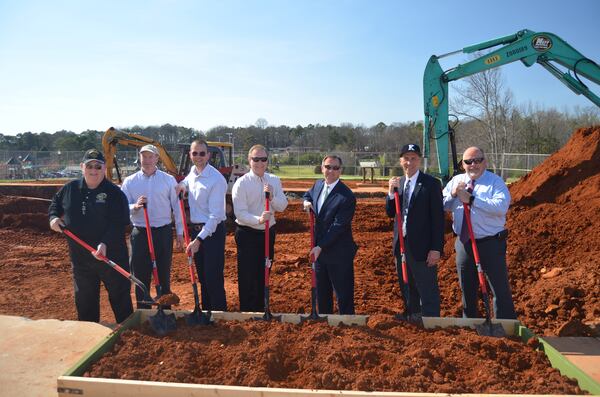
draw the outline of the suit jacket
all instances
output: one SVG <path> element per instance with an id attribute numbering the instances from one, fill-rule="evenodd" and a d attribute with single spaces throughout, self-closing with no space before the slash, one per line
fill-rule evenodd
<path id="1" fill-rule="evenodd" d="M 355 255 L 358 248 L 353 239 L 351 223 L 353 218 L 356 206 L 356 198 L 350 189 L 340 180 L 331 191 L 316 216 L 315 229 L 315 235 L 316 245 L 322 248 L 319 259 L 323 263 L 337 263 L 343 261 L 353 261 Z M 307 191 L 303 196 L 304 200 L 310 201 L 315 208 L 319 197 L 325 185 L 325 181 L 322 179 L 315 182 L 312 188 Z"/>
<path id="2" fill-rule="evenodd" d="M 444 215 L 441 184 L 439 180 L 427 174 L 420 172 L 412 195 L 409 204 L 406 229 L 407 234 L 405 242 L 409 245 L 412 254 L 417 261 L 425 261 L 430 250 L 443 252 L 444 236 Z M 390 199 L 388 194 L 386 201 L 386 211 L 389 217 L 394 217 L 394 232 L 393 247 L 394 255 L 399 256 L 398 225 L 395 210 L 395 199 Z M 399 197 L 402 208 L 403 188 L 407 177 L 403 176 L 400 181 Z"/>

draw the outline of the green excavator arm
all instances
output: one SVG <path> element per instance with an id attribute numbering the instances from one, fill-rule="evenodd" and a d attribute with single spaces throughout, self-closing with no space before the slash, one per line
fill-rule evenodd
<path id="1" fill-rule="evenodd" d="M 561 81 L 576 94 L 585 96 L 600 108 L 600 97 L 593 93 L 579 77 L 584 77 L 590 81 L 600 85 L 600 68 L 597 63 L 587 58 L 558 36 L 547 32 L 535 32 L 525 29 L 514 34 L 467 47 L 460 50 L 438 56 L 431 56 L 426 66 L 423 80 L 424 92 L 424 114 L 423 151 L 425 168 L 428 172 L 431 153 L 430 141 L 435 140 L 439 175 L 445 183 L 450 179 L 449 168 L 449 142 L 452 143 L 452 153 L 454 173 L 458 171 L 457 156 L 453 141 L 453 132 L 448 123 L 448 83 L 462 78 L 520 60 L 527 68 L 538 63 Z M 443 72 L 438 60 L 443 57 L 460 53 L 471 53 L 498 46 L 502 46 L 471 61 Z M 556 64 L 568 69 L 565 73 Z"/>

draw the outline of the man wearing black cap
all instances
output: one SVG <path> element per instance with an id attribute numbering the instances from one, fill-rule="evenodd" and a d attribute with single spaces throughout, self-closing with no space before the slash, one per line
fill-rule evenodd
<path id="1" fill-rule="evenodd" d="M 396 217 L 396 212 L 394 190 L 398 190 L 400 201 L 400 213 L 408 275 L 408 294 L 403 284 L 399 238 L 398 221 L 394 221 L 394 231 L 393 250 L 396 260 L 396 266 L 401 287 L 406 313 L 397 317 L 412 320 L 418 320 L 421 316 L 432 317 L 440 317 L 440 297 L 437 278 L 437 267 L 443 248 L 444 226 L 444 215 L 441 184 L 439 180 L 418 170 L 421 164 L 421 152 L 419 146 L 415 144 L 409 144 L 402 147 L 400 154 L 400 162 L 405 174 L 402 178 L 394 177 L 389 180 L 389 194 L 386 200 L 386 211 L 389 217 Z"/>
<path id="2" fill-rule="evenodd" d="M 85 152 L 81 165 L 83 177 L 68 183 L 56 193 L 49 208 L 49 218 L 51 230 L 62 232 L 61 227 L 65 227 L 91 246 L 97 249 L 96 254 L 106 256 L 126 270 L 129 270 L 127 249 L 125 241 L 125 228 L 129 223 L 129 211 L 127 199 L 119 187 L 105 179 L 105 160 L 103 154 L 94 148 Z M 96 322 L 100 321 L 100 283 L 103 282 L 108 292 L 110 303 L 117 323 L 124 321 L 133 311 L 130 293 L 130 282 L 107 264 L 97 259 L 85 249 L 70 239 L 67 239 L 72 266 L 76 308 L 79 320 Z"/>

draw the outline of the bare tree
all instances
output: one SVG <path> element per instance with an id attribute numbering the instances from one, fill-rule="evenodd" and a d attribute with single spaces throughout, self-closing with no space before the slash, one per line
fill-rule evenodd
<path id="1" fill-rule="evenodd" d="M 458 116 L 466 117 L 475 120 L 482 130 L 485 145 L 475 142 L 478 146 L 484 146 L 490 155 L 490 163 L 495 172 L 503 167 L 503 153 L 511 152 L 515 130 L 515 126 L 512 115 L 514 110 L 512 92 L 508 89 L 504 89 L 504 81 L 500 70 L 495 68 L 466 77 L 464 85 L 455 88 L 459 95 L 452 103 L 451 111 Z"/>

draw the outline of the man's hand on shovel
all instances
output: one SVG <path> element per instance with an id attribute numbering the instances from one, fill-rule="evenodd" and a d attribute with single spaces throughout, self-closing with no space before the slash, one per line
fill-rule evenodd
<path id="1" fill-rule="evenodd" d="M 54 217 L 50 222 L 50 228 L 54 231 L 61 233 L 62 233 L 62 228 L 66 227 L 62 219 L 57 217 Z"/>
<path id="2" fill-rule="evenodd" d="M 322 250 L 322 248 L 318 246 L 314 246 L 316 247 L 312 248 L 309 255 L 311 262 L 316 262 Z"/>
<path id="3" fill-rule="evenodd" d="M 96 259 L 101 260 L 103 261 L 106 256 L 106 246 L 104 243 L 100 243 L 97 247 L 96 251 L 93 253 L 92 254 Z"/>
<path id="4" fill-rule="evenodd" d="M 186 253 L 191 256 L 193 256 L 199 250 L 201 243 L 202 242 L 198 239 L 194 239 L 186 248 Z"/>

